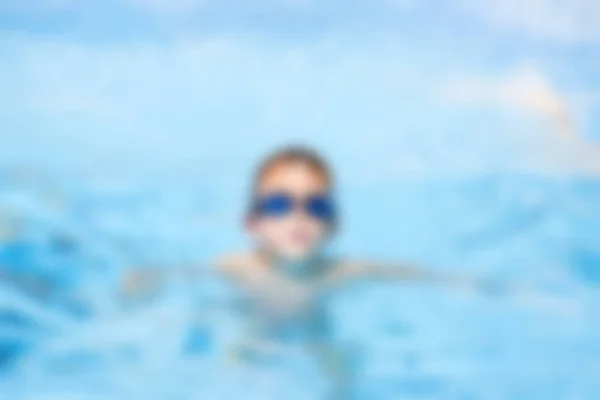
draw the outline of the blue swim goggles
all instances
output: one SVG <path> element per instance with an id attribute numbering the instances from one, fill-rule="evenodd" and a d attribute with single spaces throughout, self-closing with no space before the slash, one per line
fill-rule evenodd
<path id="1" fill-rule="evenodd" d="M 334 203 L 331 197 L 327 195 L 314 195 L 301 199 L 296 198 L 289 194 L 285 193 L 274 193 L 259 197 L 253 202 L 252 210 L 252 214 L 273 217 L 283 217 L 288 215 L 298 208 L 301 208 L 308 215 L 318 220 L 329 224 L 334 222 L 336 217 L 336 212 Z"/>

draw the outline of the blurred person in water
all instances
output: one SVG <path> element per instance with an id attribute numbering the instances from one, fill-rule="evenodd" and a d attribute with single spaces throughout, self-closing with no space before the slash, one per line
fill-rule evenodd
<path id="1" fill-rule="evenodd" d="M 440 276 L 410 266 L 353 260 L 328 256 L 326 248 L 339 226 L 339 212 L 334 189 L 333 175 L 326 161 L 316 151 L 303 147 L 290 147 L 276 152 L 265 159 L 259 167 L 254 178 L 245 224 L 254 245 L 251 251 L 226 255 L 217 263 L 219 272 L 232 279 L 245 293 L 247 328 L 246 334 L 236 351 L 237 360 L 254 359 L 257 353 L 275 351 L 291 343 L 300 344 L 315 356 L 323 370 L 333 380 L 336 397 L 347 397 L 354 378 L 356 354 L 349 348 L 343 349 L 333 345 L 331 321 L 326 311 L 327 298 L 343 286 L 373 278 L 440 283 L 469 288 L 478 288 L 478 281 L 460 277 Z"/>
<path id="2" fill-rule="evenodd" d="M 241 294 L 245 330 L 230 354 L 235 362 L 250 363 L 299 348 L 314 357 L 322 371 L 330 379 L 334 398 L 349 398 L 353 392 L 360 358 L 355 347 L 338 345 L 333 337 L 333 322 L 327 312 L 328 300 L 341 289 L 353 284 L 375 279 L 440 284 L 467 289 L 484 290 L 494 289 L 490 282 L 458 276 L 444 276 L 406 265 L 355 260 L 328 255 L 327 246 L 334 237 L 340 222 L 333 175 L 326 161 L 313 149 L 302 147 L 288 147 L 271 154 L 259 166 L 254 176 L 244 225 L 253 243 L 252 250 L 223 255 L 209 271 L 230 280 Z M 156 293 L 159 285 L 166 280 L 167 271 L 142 271 L 127 276 L 122 288 L 125 298 Z M 203 271 L 187 267 L 181 270 L 185 278 L 204 276 Z"/>

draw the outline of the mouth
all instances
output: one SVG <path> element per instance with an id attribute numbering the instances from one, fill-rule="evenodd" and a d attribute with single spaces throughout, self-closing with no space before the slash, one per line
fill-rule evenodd
<path id="1" fill-rule="evenodd" d="M 310 235 L 306 232 L 302 230 L 294 230 L 289 234 L 290 241 L 296 245 L 300 245 L 305 246 L 309 245 L 311 241 L 311 239 Z"/>

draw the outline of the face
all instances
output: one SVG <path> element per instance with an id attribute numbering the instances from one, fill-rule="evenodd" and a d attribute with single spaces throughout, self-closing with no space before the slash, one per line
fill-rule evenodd
<path id="1" fill-rule="evenodd" d="M 273 166 L 263 177 L 258 187 L 257 195 L 259 199 L 275 198 L 292 199 L 294 204 L 292 209 L 278 213 L 259 213 L 251 217 L 248 226 L 250 232 L 261 246 L 278 257 L 291 261 L 296 261 L 308 257 L 317 252 L 329 235 L 330 225 L 323 219 L 317 217 L 308 204 L 328 195 L 328 184 L 325 178 L 311 167 L 302 162 L 282 162 Z"/>

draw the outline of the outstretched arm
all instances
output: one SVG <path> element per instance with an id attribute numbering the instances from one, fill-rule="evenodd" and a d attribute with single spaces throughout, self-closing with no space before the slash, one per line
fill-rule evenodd
<path id="1" fill-rule="evenodd" d="M 430 271 L 415 266 L 404 264 L 398 264 L 378 262 L 344 261 L 335 266 L 326 279 L 326 285 L 331 286 L 341 285 L 349 283 L 377 279 L 375 280 L 394 281 L 439 284 L 465 289 L 471 289 L 480 287 L 483 281 L 474 277 L 464 275 L 452 274 Z"/>
<path id="2" fill-rule="evenodd" d="M 354 262 L 344 262 L 335 267 L 324 282 L 324 289 L 330 289 L 334 287 L 354 282 L 362 282 L 373 279 L 386 281 L 409 282 L 444 285 L 452 288 L 474 292 L 511 301 L 517 306 L 555 314 L 570 315 L 575 312 L 579 312 L 581 305 L 576 299 L 571 299 L 544 292 L 539 287 L 528 285 L 522 282 L 482 277 L 429 271 L 412 266 L 382 263 Z"/>
<path id="3" fill-rule="evenodd" d="M 221 275 L 232 280 L 243 278 L 253 266 L 254 261 L 249 255 L 241 254 L 232 254 L 224 256 L 213 262 L 208 264 L 197 264 L 175 265 L 169 267 L 163 266 L 154 266 L 131 269 L 125 272 L 121 280 L 120 289 L 120 295 L 125 300 L 141 300 L 153 297 L 163 291 L 168 284 L 187 284 L 201 281 L 216 275 Z"/>
<path id="4" fill-rule="evenodd" d="M 170 284 L 177 284 L 195 282 L 208 275 L 211 267 L 200 265 L 192 265 L 181 265 L 168 267 L 162 266 L 157 266 L 133 268 L 125 271 L 121 279 L 119 287 L 119 294 L 124 301 L 141 300 L 152 298 L 163 291 Z"/>

